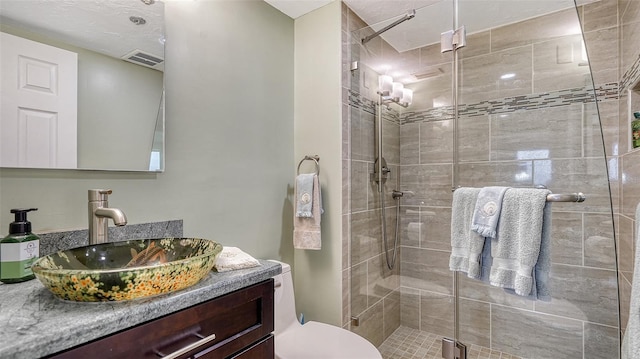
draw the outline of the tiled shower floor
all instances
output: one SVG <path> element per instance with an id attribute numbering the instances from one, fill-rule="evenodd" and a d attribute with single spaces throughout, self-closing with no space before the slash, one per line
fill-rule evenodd
<path id="1" fill-rule="evenodd" d="M 434 334 L 407 327 L 400 326 L 395 332 L 384 341 L 378 349 L 381 353 L 384 359 L 442 359 L 441 348 L 441 337 Z M 525 359 L 520 357 L 474 345 L 467 349 L 467 359 Z"/>

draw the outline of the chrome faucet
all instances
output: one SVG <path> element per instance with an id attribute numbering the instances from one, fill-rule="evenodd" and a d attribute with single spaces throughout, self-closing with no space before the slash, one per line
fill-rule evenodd
<path id="1" fill-rule="evenodd" d="M 108 195 L 112 193 L 112 190 L 93 189 L 88 191 L 88 195 L 89 241 L 89 245 L 104 243 L 108 242 L 108 219 L 111 218 L 116 226 L 123 226 L 127 224 L 127 220 L 125 215 L 120 209 L 112 208 L 108 208 Z"/>

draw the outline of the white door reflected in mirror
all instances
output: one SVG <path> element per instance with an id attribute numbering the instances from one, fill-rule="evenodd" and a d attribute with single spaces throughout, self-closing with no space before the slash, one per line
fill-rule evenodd
<path id="1" fill-rule="evenodd" d="M 64 50 L 0 32 L 0 41 L 3 47 L 0 53 L 1 73 L 3 74 L 2 85 L 0 129 L 0 167 L 55 168 L 77 169 L 77 54 Z"/>
<path id="2" fill-rule="evenodd" d="M 95 1 L 77 0 L 55 1 L 49 0 L 0 0 L 0 31 L 12 35 L 76 53 L 77 59 L 77 166 L 58 166 L 83 170 L 107 170 L 111 171 L 160 172 L 164 170 L 164 48 L 164 5 L 162 1 L 148 2 L 125 0 Z M 144 24 L 131 22 L 129 17 L 144 18 Z M 34 164 L 26 166 L 34 169 L 51 167 Z M 0 43 L 0 52 L 4 52 L 5 43 Z M 0 73 L 2 80 L 9 76 Z M 0 167 L 13 167 L 1 163 Z"/>

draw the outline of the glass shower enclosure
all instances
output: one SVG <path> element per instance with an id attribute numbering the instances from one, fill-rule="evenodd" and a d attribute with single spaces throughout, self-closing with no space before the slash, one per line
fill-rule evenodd
<path id="1" fill-rule="evenodd" d="M 348 118 L 349 257 L 348 270 L 350 328 L 379 347 L 384 358 L 442 358 L 442 337 L 465 344 L 467 358 L 618 358 L 620 328 L 616 252 L 607 158 L 600 113 L 616 106 L 611 95 L 616 90 L 594 82 L 583 36 L 582 8 L 571 1 L 519 1 L 443 0 L 415 9 L 402 9 L 401 3 L 390 1 L 388 18 L 378 20 L 354 1 L 345 1 L 349 29 Z M 449 270 L 452 189 L 484 186 L 542 187 L 559 194 L 585 193 L 586 201 L 578 203 L 552 202 L 551 301 L 533 301 Z M 412 97 L 392 96 L 386 75 L 412 92 Z M 454 51 L 442 52 L 443 45 L 452 47 Z M 440 34 L 453 30 L 451 39 Z"/>

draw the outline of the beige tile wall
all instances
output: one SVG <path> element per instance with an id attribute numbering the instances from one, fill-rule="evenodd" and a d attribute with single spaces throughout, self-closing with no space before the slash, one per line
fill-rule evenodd
<path id="1" fill-rule="evenodd" d="M 622 307 L 628 306 L 631 278 L 635 204 L 640 201 L 640 151 L 627 151 L 628 122 L 625 97 L 609 96 L 592 102 L 500 113 L 464 115 L 459 118 L 460 150 L 460 184 L 472 186 L 502 185 L 517 186 L 547 185 L 553 192 L 586 192 L 588 199 L 584 204 L 554 203 L 552 290 L 554 299 L 551 303 L 533 302 L 460 276 L 461 340 L 528 357 L 614 357 L 618 346 L 617 289 L 615 248 L 606 164 L 608 164 L 617 231 Z M 385 145 L 391 152 L 394 185 L 416 193 L 402 202 L 400 272 L 384 271 L 375 187 L 367 180 L 373 168 L 373 112 L 351 106 L 344 113 L 344 137 L 351 139 L 343 148 L 345 163 L 345 214 L 352 218 L 345 232 L 344 280 L 351 293 L 344 296 L 344 327 L 350 327 L 349 316 L 360 316 L 361 326 L 353 329 L 377 345 L 399 324 L 452 337 L 453 321 L 452 273 L 448 269 L 452 164 L 450 111 L 433 110 L 434 102 L 444 106 L 451 105 L 451 74 L 450 55 L 440 53 L 435 45 L 400 54 L 395 53 L 380 39 L 373 40 L 365 56 L 352 52 L 350 31 L 367 26 L 343 5 L 344 86 L 353 90 L 361 103 L 375 98 L 375 74 L 369 69 L 351 72 L 347 68 L 353 58 L 372 65 L 381 58 L 395 56 L 411 69 L 441 69 L 442 74 L 415 85 L 414 106 L 399 114 L 400 126 L 393 119 L 386 122 Z M 553 24 L 577 23 L 574 9 L 468 36 L 468 46 L 461 53 L 461 82 L 460 103 L 469 104 L 592 86 L 589 66 L 580 63 L 581 33 L 560 34 Z M 621 1 L 601 0 L 578 9 L 589 57 L 595 87 L 617 87 L 624 74 L 638 62 L 639 2 Z M 432 118 L 426 121 L 403 121 L 419 110 L 430 110 Z M 517 74 L 514 80 L 498 80 L 505 71 Z M 569 55 L 576 62 L 559 61 Z M 387 211 L 388 223 L 393 223 L 393 215 Z M 632 100 L 640 106 L 640 94 Z M 549 347 L 565 347 L 549 353 Z M 599 129 L 602 121 L 604 142 Z"/>
<path id="2" fill-rule="evenodd" d="M 618 231 L 618 257 L 619 269 L 622 331 L 624 331 L 628 318 L 629 302 L 634 266 L 634 261 L 636 229 L 635 207 L 640 203 L 640 150 L 629 147 L 631 113 L 640 110 L 640 94 L 634 88 L 640 79 L 638 71 L 640 64 L 640 41 L 637 36 L 640 32 L 640 3 L 636 1 L 619 1 L 618 19 L 619 23 L 619 80 L 622 85 L 620 90 L 618 139 L 619 149 L 617 181 L 619 193 L 619 205 L 617 209 Z"/>
<path id="3" fill-rule="evenodd" d="M 347 253 L 343 257 L 343 291 L 347 292 L 343 297 L 343 326 L 352 330 L 378 346 L 400 326 L 401 300 L 399 277 L 400 254 L 393 270 L 387 268 L 383 247 L 381 223 L 382 208 L 377 186 L 369 180 L 373 171 L 375 158 L 374 147 L 374 126 L 375 122 L 373 106 L 376 99 L 377 75 L 364 64 L 373 65 L 382 54 L 389 54 L 390 48 L 378 38 L 369 43 L 371 51 L 360 58 L 359 52 L 352 58 L 351 31 L 367 26 L 343 3 L 343 66 L 345 75 L 343 79 L 343 103 L 345 107 L 343 114 L 343 137 L 349 140 L 343 145 L 344 173 L 343 198 L 348 205 L 343 208 L 344 213 L 350 220 L 343 230 L 343 250 Z M 387 235 L 390 248 L 395 237 L 395 209 L 391 191 L 398 188 L 400 157 L 400 135 L 399 112 L 391 108 L 382 114 L 385 129 L 382 138 L 387 164 L 391 171 L 384 189 Z M 419 58 L 410 52 L 401 59 L 407 66 Z M 360 71 L 349 71 L 349 65 L 355 59 L 362 61 Z M 351 326 L 351 315 L 359 319 L 359 326 Z M 360 90 L 350 92 L 354 87 Z"/>

